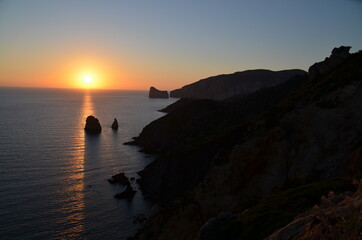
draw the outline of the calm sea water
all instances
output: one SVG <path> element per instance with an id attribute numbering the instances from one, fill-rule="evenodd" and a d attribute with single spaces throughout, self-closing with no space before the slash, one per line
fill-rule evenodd
<path id="1" fill-rule="evenodd" d="M 153 203 L 145 201 L 139 190 L 131 201 L 115 199 L 113 196 L 124 189 L 120 186 L 112 186 L 105 180 L 114 174 L 123 171 L 130 177 L 137 177 L 136 173 L 153 159 L 139 152 L 137 147 L 124 146 L 123 143 L 138 135 L 144 126 L 163 115 L 158 110 L 172 103 L 175 99 L 148 99 L 147 92 L 124 91 L 76 90 L 5 88 L 0 88 L 0 239 L 125 239 L 134 233 L 139 226 L 131 221 L 134 216 L 141 213 L 147 213 Z M 101 122 L 103 129 L 99 136 L 90 136 L 84 133 L 85 118 L 89 115 L 95 115 Z M 120 127 L 116 133 L 110 127 L 116 117 Z"/>

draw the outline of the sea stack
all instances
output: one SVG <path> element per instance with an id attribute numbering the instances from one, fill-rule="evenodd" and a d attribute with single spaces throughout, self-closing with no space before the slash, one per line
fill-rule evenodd
<path id="1" fill-rule="evenodd" d="M 87 133 L 94 134 L 98 134 L 100 133 L 102 129 L 98 119 L 95 117 L 91 115 L 87 117 L 86 122 L 85 128 L 84 128 Z"/>
<path id="2" fill-rule="evenodd" d="M 167 91 L 163 91 L 159 90 L 154 87 L 150 87 L 149 94 L 149 98 L 169 98 L 169 95 Z"/>
<path id="3" fill-rule="evenodd" d="M 118 130 L 118 122 L 116 118 L 115 118 L 113 123 L 112 124 L 111 128 L 114 130 Z"/>

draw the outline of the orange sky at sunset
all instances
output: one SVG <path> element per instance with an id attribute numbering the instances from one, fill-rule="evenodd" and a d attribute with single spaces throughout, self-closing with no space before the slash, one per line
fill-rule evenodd
<path id="1" fill-rule="evenodd" d="M 40 59 L 37 61 L 28 61 L 25 66 L 19 65 L 15 65 L 7 69 L 10 77 L 1 80 L 1 84 L 18 87 L 31 87 L 54 88 L 78 88 L 101 89 L 122 89 L 147 90 L 145 86 L 151 86 L 156 82 L 160 83 L 163 79 L 167 83 L 162 85 L 172 87 L 170 83 L 168 86 L 166 78 L 162 79 L 163 72 L 157 73 L 151 69 L 148 71 L 137 72 L 137 68 L 129 64 L 102 58 L 97 56 L 89 57 L 76 57 L 78 56 L 61 59 Z M 91 76 L 92 80 L 89 84 L 84 81 L 84 76 Z M 149 77 L 145 79 L 145 74 L 149 74 Z M 159 76 L 156 78 L 151 76 L 153 75 Z"/>
<path id="2" fill-rule="evenodd" d="M 321 60 L 319 56 L 328 56 L 332 48 L 343 45 L 352 46 L 352 52 L 362 48 L 362 31 L 359 23 L 362 22 L 362 5 L 360 1 L 342 1 L 338 0 L 322 1 L 293 1 L 279 0 L 275 2 L 265 1 L 166 1 L 162 0 L 148 1 L 89 1 L 5 0 L 0 2 L 0 87 L 87 88 L 146 90 L 151 86 L 164 90 L 172 90 L 213 75 L 224 74 L 251 69 L 268 69 L 272 70 L 297 69 L 308 70 L 309 65 Z M 92 75 L 92 81 L 86 84 L 84 80 L 85 75 Z"/>

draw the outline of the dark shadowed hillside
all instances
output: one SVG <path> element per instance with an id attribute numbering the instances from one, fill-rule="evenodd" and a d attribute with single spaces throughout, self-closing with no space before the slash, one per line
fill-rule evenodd
<path id="1" fill-rule="evenodd" d="M 147 126 L 135 141 L 146 150 L 160 153 L 160 157 L 150 164 L 140 173 L 141 177 L 140 184 L 145 196 L 163 205 L 159 210 L 153 211 L 145 226 L 136 237 L 140 239 L 263 239 L 290 222 L 296 216 L 319 202 L 321 196 L 329 191 L 341 192 L 354 189 L 350 184 L 352 179 L 362 176 L 361 164 L 362 130 L 362 52 L 351 54 L 345 52 L 343 47 L 334 49 L 331 57 L 311 68 L 312 77 L 308 78 L 302 76 L 293 78 L 280 85 L 270 88 L 265 88 L 250 95 L 235 97 L 222 101 L 203 100 L 185 101 L 170 107 L 170 113 Z"/>
<path id="2" fill-rule="evenodd" d="M 214 160 L 218 156 L 218 161 L 222 161 L 221 156 L 227 153 L 235 142 L 248 133 L 248 121 L 256 118 L 264 111 L 287 95 L 291 93 L 305 82 L 307 76 L 297 76 L 278 86 L 261 90 L 247 96 L 236 97 L 224 101 L 204 100 L 189 101 L 184 105 L 180 99 L 181 106 L 176 102 L 173 107 L 177 109 L 145 127 L 141 134 L 136 140 L 136 144 L 142 146 L 144 151 L 162 154 L 162 156 L 150 164 L 140 173 L 141 177 L 140 184 L 146 195 L 156 201 L 163 202 L 174 199 L 197 185 L 208 171 Z"/>

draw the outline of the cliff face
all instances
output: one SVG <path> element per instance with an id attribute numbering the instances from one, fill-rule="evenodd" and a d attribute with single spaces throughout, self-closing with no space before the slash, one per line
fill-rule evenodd
<path id="1" fill-rule="evenodd" d="M 321 74 L 306 81 L 288 81 L 281 85 L 259 91 L 247 96 L 229 99 L 221 102 L 209 101 L 194 101 L 190 106 L 182 104 L 174 109 L 169 114 L 146 127 L 137 141 L 146 148 L 151 143 L 152 135 L 163 131 L 170 132 L 171 137 L 164 134 L 166 141 L 155 144 L 151 147 L 162 155 L 162 160 L 156 160 L 141 172 L 141 185 L 146 195 L 161 203 L 177 199 L 151 218 L 137 236 L 141 239 L 194 239 L 238 239 L 262 239 L 289 222 L 299 213 L 316 204 L 321 195 L 335 188 L 344 189 L 334 179 L 338 177 L 351 178 L 362 174 L 360 160 L 362 145 L 362 51 L 351 55 L 326 72 L 315 69 Z M 182 184 L 186 185 L 178 193 L 167 194 L 169 190 Z M 187 178 L 193 178 L 193 182 L 188 182 Z M 178 122 L 179 116 L 184 118 Z M 270 194 L 276 194 L 273 199 Z M 167 152 L 170 147 L 173 151 Z"/>
<path id="2" fill-rule="evenodd" d="M 168 92 L 167 91 L 163 91 L 159 90 L 154 87 L 150 87 L 149 94 L 149 98 L 169 98 Z"/>
<path id="3" fill-rule="evenodd" d="M 197 82 L 185 86 L 180 89 L 177 89 L 170 92 L 170 97 L 181 98 L 206 99 L 215 99 L 219 100 L 229 98 L 238 95 L 246 95 L 263 88 L 277 85 L 287 80 L 296 75 L 304 75 L 307 73 L 301 70 L 287 70 L 274 72 L 269 70 L 247 70 L 249 71 L 238 72 L 231 74 L 227 74 L 215 76 L 200 80 Z"/>
<path id="4" fill-rule="evenodd" d="M 280 100 L 305 82 L 306 76 L 293 78 L 279 86 L 260 90 L 248 96 L 235 97 L 222 102 L 210 100 L 197 100 L 189 101 L 179 100 L 181 104 L 175 103 L 170 113 L 146 126 L 135 142 L 147 152 L 155 152 L 162 155 L 140 172 L 140 186 L 147 196 L 157 202 L 162 203 L 175 199 L 198 184 L 209 170 L 216 156 L 220 157 L 230 151 L 230 147 L 239 139 L 248 133 L 248 126 L 244 122 L 256 118 L 261 113 Z"/>

